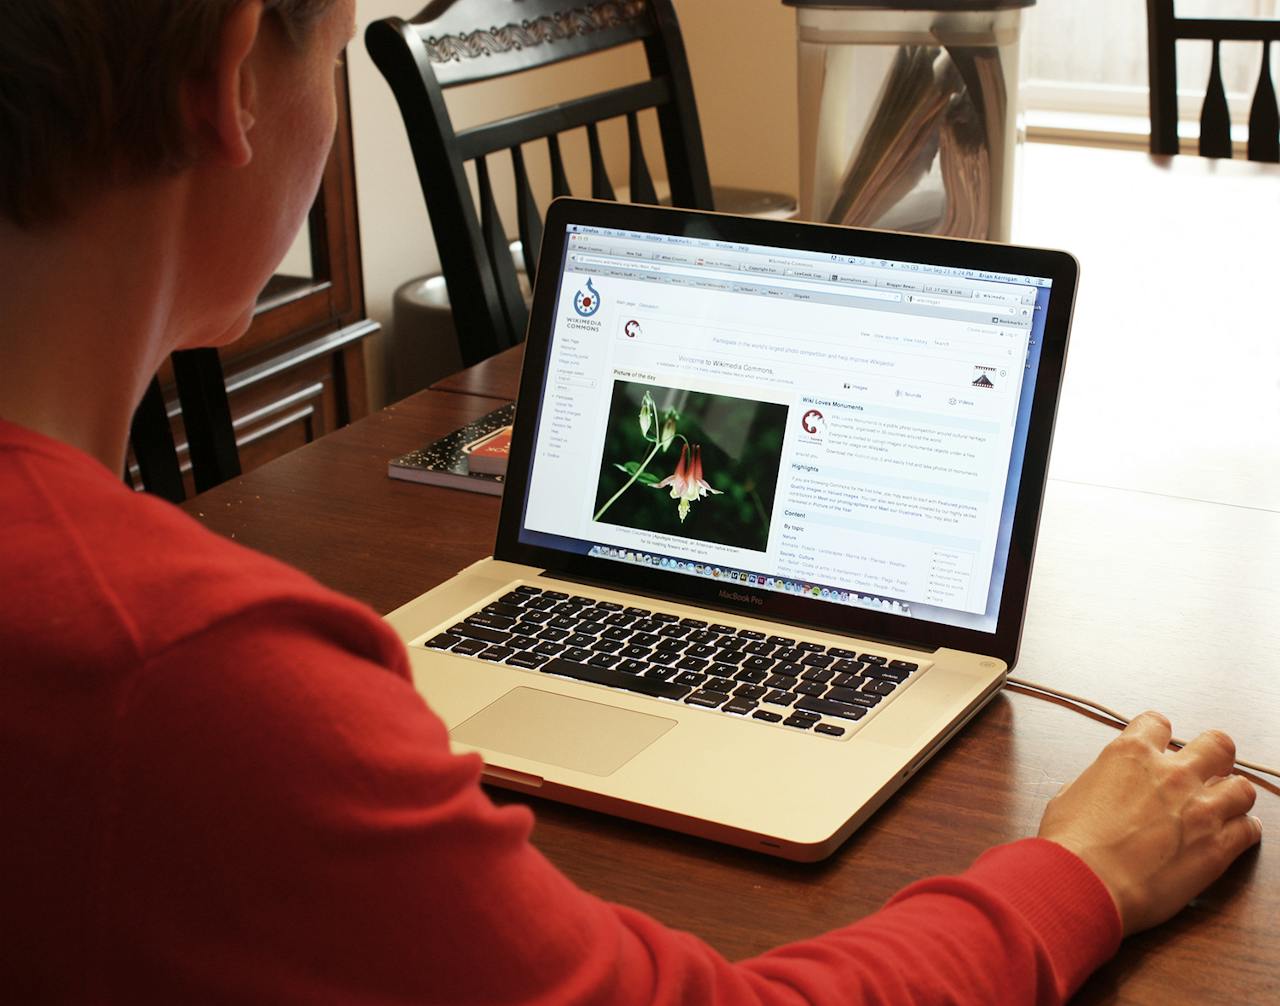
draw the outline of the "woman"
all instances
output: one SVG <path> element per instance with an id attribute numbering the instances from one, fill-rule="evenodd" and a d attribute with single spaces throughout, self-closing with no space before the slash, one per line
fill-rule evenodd
<path id="1" fill-rule="evenodd" d="M 411 689 L 403 648 L 372 613 L 281 565 L 207 533 L 171 506 L 131 493 L 120 482 L 130 417 L 151 375 L 174 348 L 225 344 L 245 331 L 258 293 L 288 247 L 314 196 L 334 126 L 333 63 L 354 32 L 355 0 L 8 0 L 0 9 L 0 691 L 0 863 L 4 863 L 0 989 L 20 1001 L 379 1001 L 600 1003 L 1057 1002 L 1068 996 L 1126 935 L 1166 920 L 1260 838 L 1250 783 L 1231 774 L 1232 742 L 1214 731 L 1169 754 L 1170 724 L 1157 714 L 1142 715 L 1048 806 L 1038 837 L 990 851 L 962 876 L 918 882 L 869 919 L 735 966 L 693 937 L 579 891 L 528 845 L 529 811 L 492 806 L 478 785 L 478 762 L 449 755 L 446 731 Z"/>

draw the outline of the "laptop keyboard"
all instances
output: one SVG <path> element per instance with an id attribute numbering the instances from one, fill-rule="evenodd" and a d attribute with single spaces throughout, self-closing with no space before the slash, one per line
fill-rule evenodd
<path id="1" fill-rule="evenodd" d="M 732 626 L 523 584 L 423 643 L 428 648 L 615 688 L 836 738 L 842 737 L 919 671 L 919 664 L 872 653 L 828 646 Z"/>

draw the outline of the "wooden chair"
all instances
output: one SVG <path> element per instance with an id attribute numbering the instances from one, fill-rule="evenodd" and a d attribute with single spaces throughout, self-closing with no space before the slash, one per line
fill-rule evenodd
<path id="1" fill-rule="evenodd" d="M 1280 162 L 1280 116 L 1270 70 L 1270 43 L 1280 40 L 1280 21 L 1179 18 L 1174 15 L 1174 0 L 1148 0 L 1148 30 L 1151 136 L 1150 148 L 1153 153 L 1170 154 L 1179 153 L 1176 57 L 1178 40 L 1204 40 L 1212 43 L 1212 63 L 1200 120 L 1199 152 L 1202 156 L 1228 158 L 1233 156 L 1229 113 L 1220 70 L 1219 48 L 1222 41 L 1256 42 L 1262 45 L 1261 69 L 1252 102 L 1248 123 L 1247 156 L 1250 160 Z"/>
<path id="2" fill-rule="evenodd" d="M 241 469 L 221 363 L 215 348 L 175 351 L 171 359 L 182 416 L 195 491 L 202 492 L 240 474 Z M 186 495 L 178 453 L 163 392 L 158 378 L 153 378 L 132 420 L 130 442 L 145 490 L 176 503 L 184 500 Z"/>
<path id="3" fill-rule="evenodd" d="M 549 159 L 552 197 L 571 194 L 560 149 L 559 133 L 585 128 L 590 156 L 592 198 L 615 198 L 600 144 L 598 122 L 626 117 L 631 198 L 638 202 L 658 202 L 640 137 L 637 113 L 650 108 L 656 109 L 673 205 L 694 208 L 714 208 L 687 59 L 671 0 L 435 0 L 411 19 L 389 18 L 371 23 L 365 34 L 367 50 L 393 90 L 404 119 L 449 292 L 463 363 L 469 366 L 523 340 L 528 317 L 490 179 L 489 156 L 508 153 L 514 170 L 517 226 L 527 273 L 533 279 L 543 220 L 525 165 L 525 145 L 536 143 Z M 447 88 L 522 72 L 638 41 L 644 44 L 650 79 L 456 132 L 442 95 Z M 476 164 L 479 213 L 463 165 Z"/>

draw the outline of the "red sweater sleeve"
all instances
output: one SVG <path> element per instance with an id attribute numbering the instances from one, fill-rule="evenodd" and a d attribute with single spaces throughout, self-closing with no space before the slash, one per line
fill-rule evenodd
<path id="1" fill-rule="evenodd" d="M 1120 924 L 1104 886 L 1077 858 L 1054 844 L 1035 840 L 995 849 L 962 876 L 922 881 L 899 894 L 884 910 L 851 926 L 733 965 L 692 935 L 672 931 L 638 912 L 606 903 L 577 889 L 528 843 L 532 817 L 523 807 L 495 808 L 478 784 L 480 761 L 449 754 L 446 732 L 402 676 L 347 642 L 333 612 L 317 604 L 276 602 L 222 621 L 152 658 L 118 709 L 108 762 L 110 814 L 93 892 L 87 995 L 107 1001 L 633 1004 L 1059 1002 L 1117 948 Z"/>

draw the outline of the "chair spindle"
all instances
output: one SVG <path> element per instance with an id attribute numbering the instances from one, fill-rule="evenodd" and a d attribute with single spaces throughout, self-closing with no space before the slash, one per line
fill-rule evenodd
<path id="1" fill-rule="evenodd" d="M 552 192 L 553 198 L 572 195 L 565 170 L 557 134 L 552 133 L 547 138 L 551 170 Z"/>
<path id="2" fill-rule="evenodd" d="M 493 333 L 499 347 L 506 348 L 522 339 L 527 320 L 527 311 L 517 281 L 504 226 L 499 215 L 490 180 L 486 158 L 482 156 L 475 159 L 481 216 L 481 231 L 490 265 L 497 282 L 499 296 L 508 326 L 508 332 Z"/>
<path id="3" fill-rule="evenodd" d="M 597 124 L 593 122 L 587 125 L 592 181 L 592 198 L 613 201 L 617 200 L 605 166 L 598 131 Z"/>
<path id="4" fill-rule="evenodd" d="M 630 196 L 632 202 L 656 205 L 658 201 L 656 191 L 646 161 L 640 135 L 637 116 L 634 111 L 627 113 L 628 137 L 630 156 Z"/>
<path id="5" fill-rule="evenodd" d="M 536 273 L 536 266 L 542 235 L 542 218 L 532 191 L 527 173 L 521 148 L 517 145 L 510 148 L 515 177 L 517 206 L 518 231 L 522 247 L 522 255 L 528 277 L 531 283 Z"/>
<path id="6" fill-rule="evenodd" d="M 1200 121 L 1199 152 L 1203 157 L 1232 158 L 1232 147 L 1229 112 L 1220 70 L 1220 43 L 1216 38 L 1213 42 L 1211 66 Z"/>
<path id="7" fill-rule="evenodd" d="M 1277 108 L 1277 101 L 1270 68 L 1270 43 L 1264 40 L 1260 73 L 1251 107 L 1248 129 L 1247 158 L 1254 161 L 1280 162 L 1280 112 Z"/>

